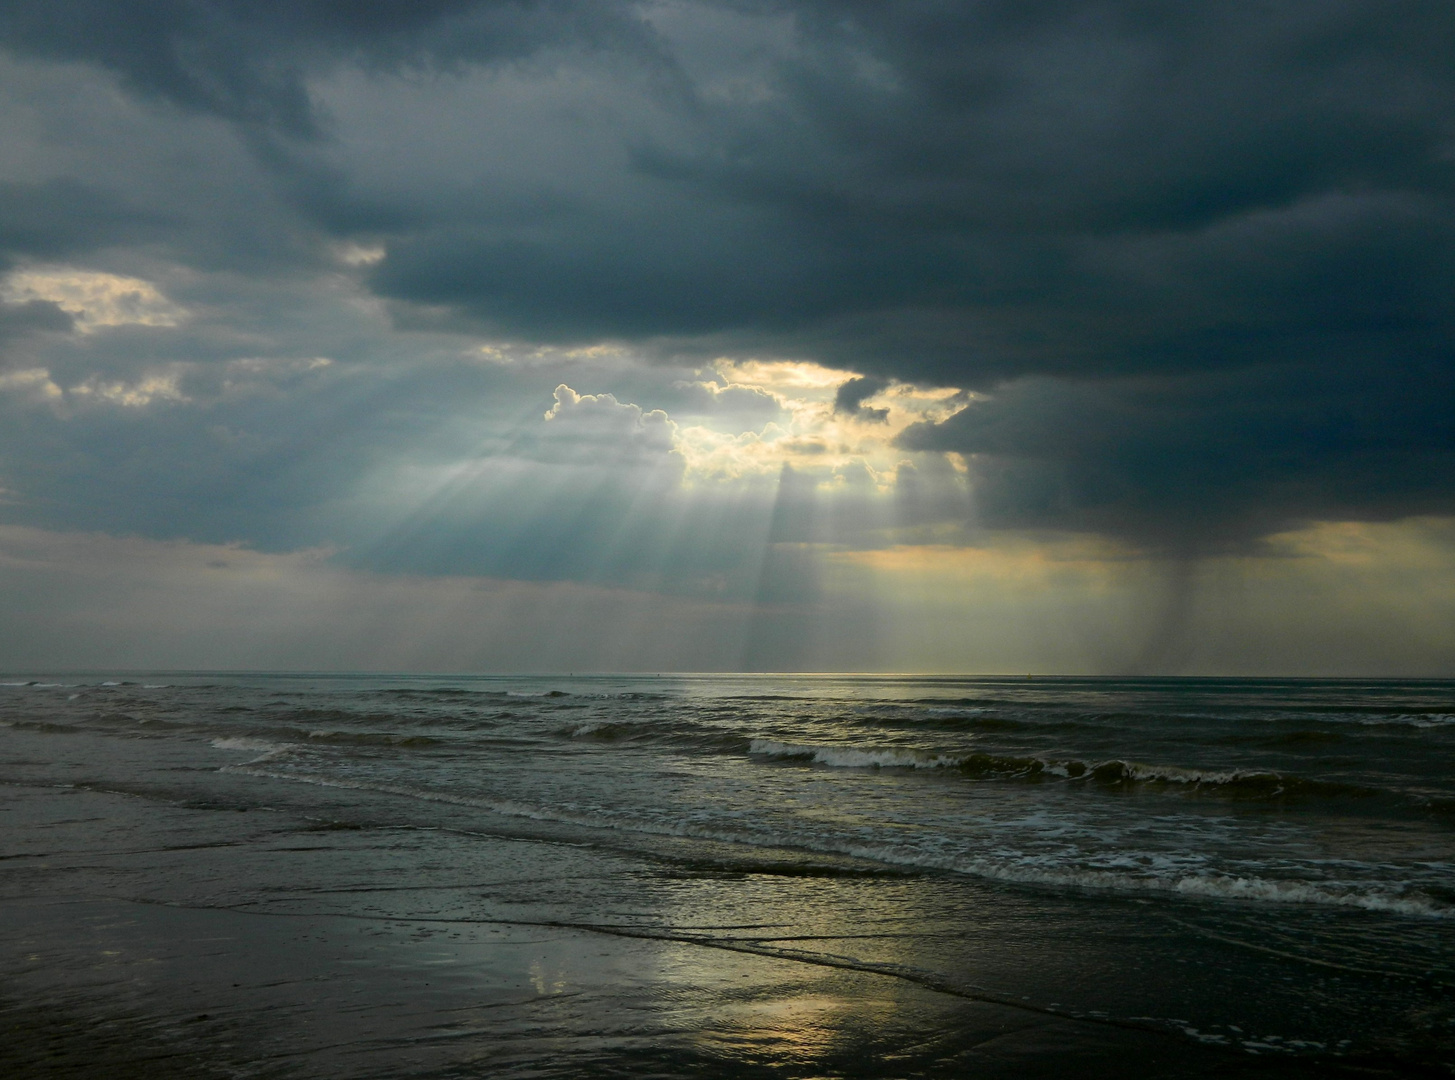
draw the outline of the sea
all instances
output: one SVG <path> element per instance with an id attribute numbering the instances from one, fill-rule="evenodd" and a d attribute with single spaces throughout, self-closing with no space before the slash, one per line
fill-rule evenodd
<path id="1" fill-rule="evenodd" d="M 7 1024 L 6 1075 L 218 1075 L 237 1076 L 528 1076 L 1455 1075 L 1455 681 L 667 674 L 502 676 L 258 673 L 20 673 L 0 679 L 0 1020 Z"/>

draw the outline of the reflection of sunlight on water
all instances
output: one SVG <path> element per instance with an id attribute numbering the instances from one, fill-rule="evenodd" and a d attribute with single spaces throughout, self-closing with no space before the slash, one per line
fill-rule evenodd
<path id="1" fill-rule="evenodd" d="M 543 996 L 560 994 L 566 991 L 569 981 L 564 968 L 558 968 L 553 972 L 549 971 L 540 959 L 531 963 L 529 971 L 531 982 L 537 993 Z"/>
<path id="2" fill-rule="evenodd" d="M 747 1001 L 729 1007 L 722 1012 L 716 1030 L 704 1032 L 702 1047 L 718 1055 L 769 1063 L 808 1064 L 834 1055 L 847 1034 L 861 1025 L 853 1023 L 854 1015 L 865 1011 L 866 1002 L 832 995 L 810 993 L 772 999 Z"/>
<path id="3" fill-rule="evenodd" d="M 681 990 L 684 1026 L 695 1031 L 697 1048 L 712 1057 L 769 1066 L 828 1067 L 827 1063 L 863 1057 L 865 1033 L 896 1027 L 915 1007 L 900 987 L 879 977 L 773 956 L 749 955 L 682 944 L 663 951 L 658 979 Z M 717 882 L 702 882 L 678 895 L 675 910 L 663 912 L 664 920 L 695 936 L 831 958 L 837 963 L 861 957 L 877 964 L 912 963 L 899 932 L 915 915 L 897 903 L 889 906 L 839 903 L 842 894 L 818 879 L 758 879 L 745 898 L 741 890 L 721 890 Z"/>

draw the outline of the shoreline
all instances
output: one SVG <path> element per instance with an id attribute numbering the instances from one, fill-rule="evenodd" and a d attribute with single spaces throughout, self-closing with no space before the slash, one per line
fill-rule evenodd
<path id="1" fill-rule="evenodd" d="M 4 965 L 0 986 L 0 1022 L 7 1033 L 0 1068 L 12 1077 L 278 1077 L 628 1075 L 892 1077 L 911 1065 L 915 1076 L 1062 1076 L 1068 1067 L 1087 1077 L 1122 1076 L 1131 1060 L 1142 1077 L 1440 1076 L 1440 1064 L 1283 1053 L 1271 1058 L 1210 1044 L 1156 1026 L 1043 1008 L 911 970 L 810 950 L 801 934 L 785 944 L 711 937 L 685 930 L 562 921 L 536 898 L 511 896 L 516 914 L 485 918 L 418 897 L 459 888 L 364 881 L 327 894 L 275 880 L 263 894 L 269 909 L 205 902 L 205 889 L 177 889 L 173 899 L 98 895 L 86 887 L 86 865 L 100 862 L 146 883 L 160 858 L 173 860 L 172 878 L 214 879 L 235 841 L 164 846 L 148 851 L 97 848 L 65 858 L 41 854 L 47 889 L 8 890 L 0 904 Z M 123 796 L 32 787 L 30 794 L 63 801 L 55 819 L 82 825 L 73 800 L 119 802 Z M 232 822 L 246 817 L 235 810 L 190 809 L 183 814 Z M 124 799 L 144 816 L 168 809 L 146 800 Z M 549 880 L 517 881 L 516 892 L 549 888 Z M 344 894 L 353 910 L 319 910 Z M 550 842 L 511 840 L 507 846 L 536 848 Z M 391 893 L 415 898 L 409 905 L 384 901 Z"/>
<path id="2" fill-rule="evenodd" d="M 1437 882 L 1442 826 L 1403 805 L 1223 798 L 1198 791 L 892 768 L 752 752 L 753 743 L 1006 754 L 1185 761 L 1202 769 L 1272 766 L 1318 777 L 1357 745 L 1413 783 L 1431 775 L 1442 729 L 1326 720 L 1317 690 L 1269 748 L 1263 717 L 1290 704 L 1251 695 L 1235 718 L 1188 727 L 1165 703 L 1118 690 L 1072 704 L 1057 695 L 942 704 L 915 687 L 865 708 L 855 686 L 768 699 L 655 693 L 419 695 L 376 686 L 309 688 L 259 679 L 256 686 L 15 691 L 0 725 L 0 1016 L 10 1034 L 0 1049 L 0 1076 L 45 1076 L 414 1077 L 944 1077 L 1261 1077 L 1450 1076 L 1455 1030 L 1450 921 L 1328 905 L 1061 887 L 906 865 L 906 854 L 939 864 L 956 851 L 1013 857 L 1028 867 L 1104 866 L 1165 875 L 1205 858 L 1232 872 L 1254 865 L 1291 882 L 1323 852 L 1349 854 L 1366 875 L 1390 852 L 1420 887 Z M 1411 708 L 1401 695 L 1352 707 Z M 1119 705 L 1115 724 L 1088 719 Z M 239 767 L 264 753 L 269 769 Z"/>
<path id="3" fill-rule="evenodd" d="M 7 970 L 0 998 L 1 1070 L 18 1080 L 43 1077 L 261 1077 L 681 1075 L 731 1077 L 835 1075 L 891 1078 L 902 1061 L 916 1075 L 1033 1077 L 1126 1075 L 1132 1061 L 1139 1077 L 1435 1076 L 1439 1065 L 1361 1057 L 1259 1057 L 1135 1025 L 1034 1013 L 1018 1005 L 973 1001 L 887 973 L 827 967 L 822 961 L 737 954 L 704 979 L 701 957 L 664 957 L 683 942 L 536 925 L 507 925 L 385 917 L 248 912 L 114 900 L 75 900 L 66 903 L 11 901 L 0 904 L 11 945 L 18 926 L 29 944 L 45 948 L 71 928 L 70 964 Z M 833 1034 L 834 1009 L 858 1012 L 858 1038 L 836 1047 L 815 1042 Z M 935 1065 L 906 1054 L 936 1040 Z M 684 965 L 694 970 L 694 984 L 685 988 L 677 976 Z M 917 1013 L 917 1023 L 894 1022 L 904 1010 Z M 693 943 L 689 951 L 723 948 Z"/>

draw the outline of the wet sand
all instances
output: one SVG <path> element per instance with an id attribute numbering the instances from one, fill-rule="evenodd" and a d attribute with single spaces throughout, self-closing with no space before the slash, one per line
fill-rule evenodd
<path id="1" fill-rule="evenodd" d="M 941 709 L 916 697 L 966 687 L 788 684 L 641 686 L 629 680 L 433 686 L 430 680 L 259 676 L 231 682 L 15 684 L 0 709 L 0 1077 L 967 1077 L 1440 1076 L 1455 1074 L 1455 921 L 1447 917 L 1448 828 L 1426 795 L 1443 791 L 1444 687 L 1381 689 L 1384 713 L 1338 689 L 1062 687 L 1043 701 Z M 1190 762 L 1212 777 L 1271 764 L 1341 773 L 1337 757 L 1362 746 L 1372 794 L 1273 798 L 1226 784 L 1098 783 L 901 766 L 964 734 L 960 749 L 1041 738 L 1048 725 L 1079 760 Z M 1322 884 L 1299 895 L 1349 903 L 1295 903 L 1135 889 L 1202 857 L 1215 867 L 1191 883 Z M 1277 731 L 1334 726 L 1314 752 L 1287 763 L 1263 745 Z M 973 852 L 1020 877 L 956 870 L 955 852 Z M 1294 720 L 1271 722 L 1296 691 L 1312 698 Z M 1118 889 L 1067 885 L 1110 869 Z M 1196 723 L 1177 719 L 1191 700 L 1209 715 Z M 1325 722 L 1330 696 L 1354 717 Z M 1228 692 L 1239 701 L 1225 717 L 1211 698 Z M 1393 897 L 1411 912 L 1360 908 Z M 1368 879 L 1380 866 L 1397 871 L 1394 885 Z"/>
<path id="2" fill-rule="evenodd" d="M 1134 993 L 1138 951 L 1117 938 L 1131 927 L 1107 922 L 1102 940 L 1019 942 L 1005 912 L 986 912 L 983 932 L 966 923 L 949 935 L 1012 989 L 1017 962 L 1028 985 L 1065 980 L 1067 1003 L 1030 1004 L 913 962 L 936 938 L 935 913 L 911 902 L 919 885 L 848 864 L 749 870 L 650 859 L 538 837 L 500 837 L 462 829 L 378 827 L 355 795 L 275 785 L 260 808 L 257 788 L 232 790 L 213 773 L 186 799 L 187 776 L 167 789 L 8 785 L 3 791 L 4 860 L 0 862 L 0 1074 L 10 1077 L 735 1076 L 1157 1076 L 1449 1075 L 1438 1055 L 1403 1060 L 1267 1058 L 1092 1015 L 1096 965 L 1110 998 Z"/>
<path id="3" fill-rule="evenodd" d="M 700 947 L 532 926 L 476 926 L 367 918 L 270 916 L 79 900 L 65 905 L 6 905 L 7 942 L 29 952 L 7 972 L 6 984 L 26 1002 L 6 1009 L 8 1075 L 88 1074 L 151 1075 L 166 1067 L 176 1075 L 360 1076 L 471 1073 L 485 1075 L 760 1074 L 784 1070 L 804 1074 L 899 1075 L 900 1067 L 948 1069 L 953 1060 L 978 1073 L 1026 1075 L 1026 1069 L 1069 1053 L 1084 1064 L 1104 1055 L 1110 1067 L 1136 1043 L 1142 1053 L 1181 1053 L 1162 1036 L 1133 1039 L 1002 1007 L 963 1001 L 890 978 L 787 961 L 704 950 Z"/>

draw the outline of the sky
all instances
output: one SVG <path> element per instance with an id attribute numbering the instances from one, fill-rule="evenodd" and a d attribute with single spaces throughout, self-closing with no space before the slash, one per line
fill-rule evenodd
<path id="1" fill-rule="evenodd" d="M 143 668 L 480 671 L 873 671 L 1402 676 L 1455 674 L 1455 9 L 1448 2 L 1332 0 L 1193 4 L 1058 0 L 660 0 L 0 0 L 0 670 Z"/>

